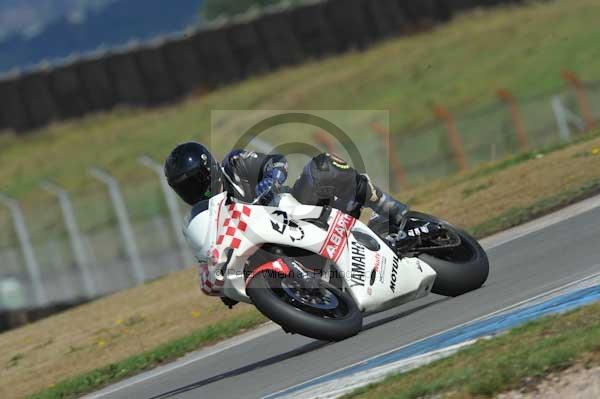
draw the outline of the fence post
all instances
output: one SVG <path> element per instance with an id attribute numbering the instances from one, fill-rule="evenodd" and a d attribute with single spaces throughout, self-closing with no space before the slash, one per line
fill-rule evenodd
<path id="1" fill-rule="evenodd" d="M 596 125 L 587 96 L 585 90 L 584 86 L 579 78 L 574 72 L 567 70 L 563 70 L 562 75 L 563 79 L 574 88 L 581 112 L 586 124 L 586 131 L 589 131 L 595 129 Z"/>
<path id="2" fill-rule="evenodd" d="M 320 131 L 314 133 L 313 137 L 317 143 L 322 145 L 326 150 L 328 153 L 333 154 L 337 151 L 335 151 L 335 146 L 333 142 L 324 132 Z"/>
<path id="3" fill-rule="evenodd" d="M 145 166 L 154 172 L 158 176 L 170 216 L 177 243 L 179 247 L 182 259 L 184 263 L 184 267 L 190 266 L 195 263 L 195 259 L 190 252 L 185 238 L 183 234 L 183 222 L 180 209 L 177 198 L 173 191 L 168 184 L 164 172 L 162 165 L 158 163 L 150 157 L 146 155 L 142 155 L 138 160 L 141 165 Z"/>
<path id="4" fill-rule="evenodd" d="M 137 284 L 142 284 L 145 280 L 145 270 L 144 270 L 127 210 L 120 188 L 119 184 L 115 178 L 97 167 L 91 167 L 90 174 L 108 187 L 112 203 L 117 217 L 120 230 L 124 243 L 126 251 L 130 260 L 133 274 Z"/>
<path id="5" fill-rule="evenodd" d="M 95 298 L 97 291 L 96 286 L 91 271 L 89 261 L 90 257 L 86 250 L 82 240 L 82 236 L 77 223 L 75 213 L 69 195 L 66 190 L 55 184 L 49 181 L 45 181 L 39 184 L 47 192 L 57 197 L 62 212 L 63 218 L 69 237 L 74 255 L 75 261 L 81 273 L 82 283 L 88 298 Z"/>
<path id="6" fill-rule="evenodd" d="M 453 155 L 460 170 L 464 170 L 468 169 L 468 162 L 460 136 L 453 115 L 444 107 L 440 106 L 436 106 L 433 110 L 435 116 L 445 124 Z"/>
<path id="7" fill-rule="evenodd" d="M 517 101 L 511 92 L 506 89 L 499 89 L 496 94 L 500 99 L 506 103 L 509 108 L 511 116 L 512 121 L 514 125 L 517 138 L 520 148 L 524 151 L 528 150 L 529 146 L 528 140 L 525 129 L 522 116 L 518 107 Z"/>
<path id="8" fill-rule="evenodd" d="M 36 303 L 39 307 L 45 305 L 48 301 L 47 293 L 43 285 L 40 268 L 32 246 L 30 235 L 21 209 L 18 202 L 0 193 L 0 201 L 10 210 L 23 254 L 27 270 L 33 286 Z"/>
<path id="9" fill-rule="evenodd" d="M 390 156 L 391 165 L 395 180 L 396 186 L 396 190 L 399 190 L 406 182 L 406 174 L 397 157 L 392 153 L 392 149 L 396 148 L 395 140 L 388 130 L 378 123 L 372 123 L 372 128 L 376 135 L 380 137 L 383 145 L 386 150 Z"/>
<path id="10" fill-rule="evenodd" d="M 586 125 L 584 121 L 578 116 L 565 107 L 559 95 L 553 97 L 551 103 L 552 107 L 559 130 L 560 137 L 565 141 L 571 141 L 571 132 L 569 126 L 569 122 L 575 124 L 582 132 L 586 130 Z"/>

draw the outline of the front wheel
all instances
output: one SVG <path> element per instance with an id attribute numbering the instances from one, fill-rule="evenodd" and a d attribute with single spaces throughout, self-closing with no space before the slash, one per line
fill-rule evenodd
<path id="1" fill-rule="evenodd" d="M 458 228 L 445 221 L 430 215 L 414 211 L 410 211 L 407 215 L 408 221 L 407 226 L 414 227 L 428 223 L 439 225 L 453 235 L 460 238 L 460 245 L 449 248 L 429 248 L 420 252 L 418 246 L 415 250 L 418 258 L 430 265 L 437 273 L 432 292 L 443 296 L 458 296 L 481 287 L 487 279 L 489 274 L 489 263 L 487 255 L 477 240 L 465 231 Z M 375 219 L 368 225 L 383 238 L 388 234 L 389 224 L 385 219 Z"/>
<path id="2" fill-rule="evenodd" d="M 299 334 L 319 340 L 332 341 L 339 341 L 357 334 L 362 330 L 362 315 L 351 296 L 324 281 L 319 281 L 319 288 L 305 289 L 299 281 L 291 277 L 283 277 L 275 275 L 271 272 L 265 271 L 254 276 L 249 282 L 246 291 L 259 311 L 267 317 L 282 327 L 285 331 Z"/>

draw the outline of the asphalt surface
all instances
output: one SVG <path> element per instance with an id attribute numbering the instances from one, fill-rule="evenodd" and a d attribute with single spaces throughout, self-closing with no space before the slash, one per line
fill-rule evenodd
<path id="1" fill-rule="evenodd" d="M 127 381 L 90 396 L 91 398 L 130 399 L 169 398 L 259 398 L 437 333 L 514 304 L 600 271 L 600 207 L 573 216 L 568 210 L 545 218 L 546 223 L 560 221 L 532 232 L 538 225 L 533 224 L 501 234 L 485 242 L 491 265 L 490 278 L 483 288 L 456 298 L 447 298 L 434 295 L 365 319 L 364 332 L 343 342 L 331 344 L 286 334 L 273 327 L 266 328 L 267 333 L 253 338 L 242 344 L 218 349 L 211 353 L 205 353 L 200 360 L 192 360 Z M 600 205 L 600 199 L 596 197 L 594 206 Z"/>

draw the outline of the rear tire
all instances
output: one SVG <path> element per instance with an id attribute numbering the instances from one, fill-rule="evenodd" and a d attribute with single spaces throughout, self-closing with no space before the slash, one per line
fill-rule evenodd
<path id="1" fill-rule="evenodd" d="M 430 215 L 410 210 L 407 217 L 439 224 L 459 235 L 462 242 L 459 247 L 445 250 L 438 250 L 422 253 L 417 257 L 432 267 L 438 273 L 431 292 L 441 295 L 455 297 L 479 288 L 485 283 L 489 274 L 489 263 L 487 255 L 479 243 L 467 232 L 456 227 L 445 221 Z M 388 221 L 374 219 L 369 225 L 376 233 L 383 237 L 388 234 L 389 226 Z"/>
<path id="2" fill-rule="evenodd" d="M 358 334 L 362 328 L 362 315 L 351 296 L 322 281 L 325 288 L 336 297 L 344 313 L 341 317 L 330 318 L 307 312 L 293 305 L 282 297 L 280 285 L 281 279 L 269 276 L 269 271 L 256 274 L 248 284 L 246 292 L 260 312 L 283 328 L 287 332 L 296 333 L 319 340 L 330 341 L 339 341 Z"/>

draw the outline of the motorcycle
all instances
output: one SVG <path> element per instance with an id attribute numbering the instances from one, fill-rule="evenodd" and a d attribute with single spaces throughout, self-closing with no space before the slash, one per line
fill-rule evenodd
<path id="1" fill-rule="evenodd" d="M 334 208 L 301 204 L 289 193 L 278 193 L 269 205 L 238 203 L 228 203 L 226 192 L 195 206 L 186 235 L 211 276 L 205 284 L 216 287 L 224 301 L 252 303 L 261 313 L 290 333 L 295 333 L 320 340 L 338 341 L 360 333 L 364 315 L 383 311 L 426 296 L 431 292 L 446 296 L 457 296 L 481 287 L 488 277 L 489 265 L 487 255 L 478 242 L 466 232 L 438 218 L 409 210 L 401 226 L 392 226 L 385 218 L 376 217 L 366 224 Z"/>

